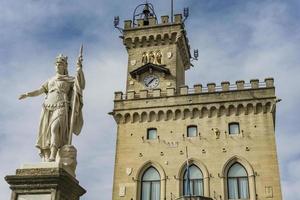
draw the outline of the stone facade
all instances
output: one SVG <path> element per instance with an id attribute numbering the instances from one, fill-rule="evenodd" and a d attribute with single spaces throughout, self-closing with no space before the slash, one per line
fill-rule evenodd
<path id="1" fill-rule="evenodd" d="M 113 194 L 113 200 L 141 200 L 141 181 L 143 173 L 152 165 L 160 174 L 160 199 L 165 200 L 177 199 L 183 195 L 183 175 L 187 161 L 185 151 L 187 147 L 189 164 L 194 164 L 202 171 L 204 197 L 195 197 L 191 199 L 208 199 L 225 200 L 229 199 L 227 177 L 229 168 L 235 163 L 241 164 L 247 172 L 249 195 L 250 200 L 260 199 L 281 200 L 281 190 L 275 140 L 275 122 L 276 100 L 274 82 L 273 78 L 268 78 L 263 82 L 253 78 L 248 85 L 243 81 L 237 81 L 234 85 L 223 81 L 219 87 L 214 83 L 209 83 L 206 88 L 199 84 L 191 88 L 184 85 L 184 73 L 190 66 L 190 56 L 188 42 L 180 15 L 175 15 L 175 23 L 170 23 L 166 16 L 162 17 L 162 24 L 157 24 L 154 19 L 146 28 L 140 22 L 138 27 L 133 27 L 130 21 L 125 21 L 124 42 L 129 55 L 127 89 L 126 93 L 115 92 L 114 108 L 112 114 L 117 124 L 117 134 Z M 155 51 L 159 49 L 163 54 L 162 65 L 171 72 L 167 75 L 160 71 L 147 71 L 135 78 L 131 76 L 130 72 L 142 66 L 142 52 Z M 143 82 L 143 77 L 153 73 L 160 78 L 159 86 L 153 88 L 146 88 Z M 239 123 L 239 134 L 229 134 L 229 123 Z M 154 127 L 157 131 L 157 139 L 147 139 L 147 131 Z M 197 133 L 195 137 L 187 137 L 187 129 L 191 126 L 197 127 Z"/>

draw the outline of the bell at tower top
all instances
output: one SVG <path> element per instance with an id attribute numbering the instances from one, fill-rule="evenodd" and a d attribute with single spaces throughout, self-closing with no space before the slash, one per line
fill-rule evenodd
<path id="1" fill-rule="evenodd" d="M 161 24 L 159 24 L 157 16 L 155 12 L 153 4 L 146 2 L 146 3 L 138 5 L 134 10 L 133 16 L 132 20 L 125 20 L 124 23 L 124 30 L 126 30 L 136 28 L 148 28 L 152 26 L 171 24 L 183 24 L 184 21 L 182 17 L 182 14 L 175 14 L 174 16 L 171 16 L 171 20 L 169 20 L 169 15 L 161 16 Z M 185 7 L 184 12 L 186 12 L 186 8 Z M 187 18 L 186 14 L 185 17 Z M 173 15 L 173 11 L 172 14 Z"/>
<path id="2" fill-rule="evenodd" d="M 156 16 L 153 5 L 150 3 L 146 2 L 145 4 L 141 4 L 136 7 L 134 11 L 133 18 L 133 25 L 136 25 L 136 18 L 139 18 L 140 22 L 141 20 L 144 26 L 148 26 L 149 24 L 149 18 L 155 17 L 156 19 Z M 143 8 L 142 12 L 139 12 L 139 8 L 142 7 L 144 7 Z"/>

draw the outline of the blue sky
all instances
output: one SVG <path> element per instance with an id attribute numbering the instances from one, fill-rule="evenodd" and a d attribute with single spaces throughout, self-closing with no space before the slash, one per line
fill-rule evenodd
<path id="1" fill-rule="evenodd" d="M 122 20 L 131 19 L 135 6 L 145 1 L 131 0 L 116 1 L 102 0 L 54 0 L 50 1 L 40 0 L 15 1 L 0 0 L 0 88 L 1 94 L 0 103 L 1 107 L 0 118 L 0 178 L 12 173 L 23 163 L 39 162 L 37 151 L 34 146 L 43 96 L 21 101 L 17 100 L 19 94 L 37 88 L 45 81 L 54 74 L 54 59 L 60 52 L 69 56 L 69 71 L 73 74 L 80 44 L 84 43 L 84 66 L 87 82 L 84 111 L 85 125 L 80 137 L 74 137 L 74 143 L 78 150 L 77 178 L 88 191 L 82 200 L 111 199 L 116 127 L 112 118 L 107 113 L 113 109 L 113 92 L 125 89 L 127 55 L 117 32 L 112 25 L 113 17 L 118 14 Z M 300 125 L 298 115 L 300 109 L 298 105 L 300 97 L 299 87 L 300 83 L 300 22 L 300 0 L 283 0 L 175 0 L 175 12 L 182 12 L 183 7 L 190 7 L 190 18 L 185 22 L 191 47 L 199 49 L 199 61 L 194 63 L 195 67 L 186 72 L 187 84 L 192 85 L 198 83 L 216 82 L 218 84 L 224 80 L 234 82 L 241 79 L 247 82 L 251 79 L 258 78 L 262 81 L 267 77 L 275 77 L 277 97 L 284 100 L 278 105 L 277 112 L 276 135 L 284 200 L 300 199 Z M 158 16 L 169 14 L 170 1 L 152 0 Z M 3 178 L 0 184 L 0 199 L 9 199 L 10 190 Z"/>

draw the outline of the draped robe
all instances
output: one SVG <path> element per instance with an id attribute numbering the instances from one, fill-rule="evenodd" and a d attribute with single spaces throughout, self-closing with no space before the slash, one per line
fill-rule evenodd
<path id="1" fill-rule="evenodd" d="M 49 149 L 53 146 L 60 148 L 68 143 L 69 138 L 72 133 L 79 135 L 83 126 L 82 105 L 83 107 L 82 93 L 85 86 L 85 81 L 83 72 L 81 68 L 77 69 L 77 73 L 76 77 L 72 77 L 67 75 L 57 75 L 48 80 L 42 87 L 46 95 L 43 105 L 41 114 L 39 130 L 36 147 L 40 149 L 41 151 Z M 54 126 L 56 126 L 56 131 L 52 131 Z"/>

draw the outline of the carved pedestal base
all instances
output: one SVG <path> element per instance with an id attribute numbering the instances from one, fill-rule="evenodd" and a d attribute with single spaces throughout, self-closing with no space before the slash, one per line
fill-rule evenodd
<path id="1" fill-rule="evenodd" d="M 10 175 L 5 177 L 5 179 L 8 183 L 12 191 L 11 200 L 79 200 L 82 195 L 86 193 L 86 190 L 81 187 L 76 179 L 65 170 L 61 167 L 53 167 L 54 163 L 43 163 L 42 164 L 40 164 L 44 167 L 38 168 L 29 168 L 29 165 L 27 165 L 21 169 L 16 169 L 16 175 Z M 47 169 L 47 164 L 50 166 Z"/>

